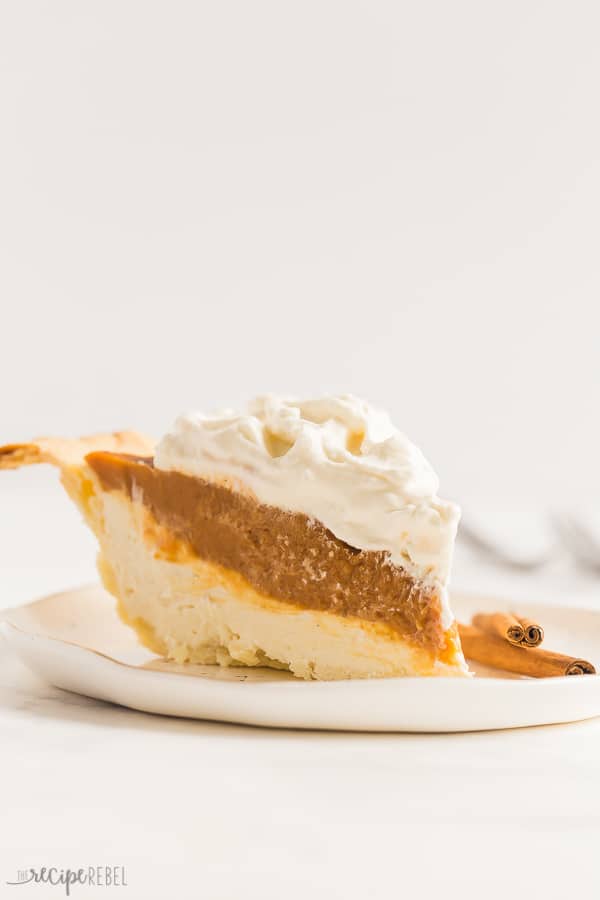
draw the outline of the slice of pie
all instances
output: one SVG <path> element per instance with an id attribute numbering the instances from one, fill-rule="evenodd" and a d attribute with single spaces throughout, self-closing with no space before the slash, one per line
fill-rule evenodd
<path id="1" fill-rule="evenodd" d="M 0 469 L 45 462 L 59 466 L 64 486 L 100 542 L 98 567 L 105 586 L 116 598 L 121 618 L 135 629 L 142 643 L 170 660 L 206 664 L 268 666 L 287 669 L 300 678 L 333 679 L 412 675 L 465 675 L 467 671 L 446 591 L 459 512 L 456 506 L 437 498 L 437 478 L 420 451 L 393 427 L 387 415 L 348 395 L 300 402 L 269 396 L 255 399 L 244 414 L 227 411 L 211 416 L 196 414 L 181 417 L 158 445 L 138 433 L 124 432 L 75 440 L 44 438 L 31 443 L 0 447 Z"/>

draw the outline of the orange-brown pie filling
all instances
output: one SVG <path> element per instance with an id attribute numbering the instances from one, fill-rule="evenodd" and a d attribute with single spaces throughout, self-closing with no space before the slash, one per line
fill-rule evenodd
<path id="1" fill-rule="evenodd" d="M 237 572 L 258 591 L 301 608 L 323 611 L 385 625 L 407 640 L 440 654 L 453 639 L 442 628 L 440 599 L 434 588 L 417 582 L 407 571 L 391 562 L 389 552 L 360 550 L 341 541 L 319 522 L 302 514 L 263 504 L 249 496 L 222 485 L 173 471 L 156 469 L 151 458 L 108 452 L 92 452 L 85 459 L 97 476 L 104 490 L 122 492 L 131 499 L 142 503 L 152 518 L 198 558 Z"/>

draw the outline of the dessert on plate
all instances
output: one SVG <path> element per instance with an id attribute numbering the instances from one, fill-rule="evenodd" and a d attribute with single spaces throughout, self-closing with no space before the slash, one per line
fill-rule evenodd
<path id="1" fill-rule="evenodd" d="M 100 547 L 98 566 L 104 585 L 115 596 L 121 618 L 135 629 L 141 641 L 157 653 L 178 662 L 278 667 L 310 680 L 415 675 L 467 675 L 456 625 L 448 603 L 447 586 L 459 511 L 456 506 L 437 497 L 437 477 L 420 451 L 393 426 L 388 416 L 351 395 L 299 401 L 267 396 L 255 399 L 242 414 L 228 410 L 212 415 L 183 415 L 158 443 L 128 431 L 71 440 L 50 438 L 0 447 L 0 469 L 47 462 L 59 467 L 63 485 L 97 537 Z"/>

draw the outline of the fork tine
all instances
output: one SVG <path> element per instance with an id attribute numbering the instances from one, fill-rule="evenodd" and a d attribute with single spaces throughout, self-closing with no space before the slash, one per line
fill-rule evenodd
<path id="1" fill-rule="evenodd" d="M 549 551 L 536 557 L 527 559 L 514 556 L 493 543 L 487 538 L 468 524 L 462 517 L 460 528 L 460 535 L 472 548 L 486 556 L 494 562 L 509 568 L 525 572 L 536 571 L 548 564 L 553 557 L 553 553 Z"/>

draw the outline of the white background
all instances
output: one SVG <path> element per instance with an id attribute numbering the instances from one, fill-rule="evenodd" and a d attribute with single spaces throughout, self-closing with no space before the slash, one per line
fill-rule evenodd
<path id="1" fill-rule="evenodd" d="M 0 224 L 2 328 L 0 440 L 133 426 L 159 435 L 180 410 L 239 404 L 255 392 L 352 391 L 390 408 L 399 426 L 424 448 L 441 475 L 444 492 L 461 500 L 473 496 L 569 499 L 600 488 L 598 459 L 600 164 L 598 8 L 595 2 L 271 2 L 89 2 L 4 3 L 0 15 L 1 215 Z"/>
<path id="2" fill-rule="evenodd" d="M 594 2 L 210 2 L 7 2 L 0 3 L 0 443 L 43 433 L 77 434 L 128 426 L 160 435 L 180 410 L 240 404 L 255 392 L 352 391 L 390 409 L 398 425 L 423 447 L 441 476 L 442 491 L 491 518 L 499 507 L 568 508 L 600 498 L 599 351 L 600 70 L 598 5 Z M 505 734 L 425 737 L 293 734 L 153 719 L 53 692 L 3 657 L 0 675 L 0 736 L 5 752 L 1 886 L 21 865 L 128 864 L 132 897 L 335 896 L 400 897 L 403 886 L 425 896 L 524 896 L 598 892 L 599 726 L 597 722 Z M 93 578 L 94 543 L 44 470 L 3 475 L 0 490 L 0 606 Z M 548 579 L 544 589 L 573 602 L 572 572 Z M 515 596 L 533 590 L 521 577 L 513 581 Z M 595 581 L 582 588 L 591 603 L 598 593 Z"/>

